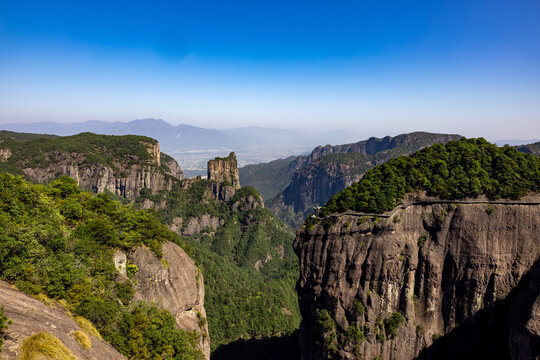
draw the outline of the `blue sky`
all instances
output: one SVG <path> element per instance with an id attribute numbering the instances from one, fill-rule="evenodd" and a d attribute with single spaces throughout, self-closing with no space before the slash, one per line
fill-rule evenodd
<path id="1" fill-rule="evenodd" d="M 206 127 L 223 128 L 251 125 L 291 128 L 331 129 L 346 128 L 365 135 L 391 135 L 416 130 L 447 132 L 490 138 L 540 138 L 540 4 L 537 0 L 491 1 L 236 1 L 124 1 L 19 1 L 1 0 L 0 5 L 0 123 L 14 122 L 107 120 L 122 121 L 148 117 L 162 118 L 172 124 L 185 123 Z"/>

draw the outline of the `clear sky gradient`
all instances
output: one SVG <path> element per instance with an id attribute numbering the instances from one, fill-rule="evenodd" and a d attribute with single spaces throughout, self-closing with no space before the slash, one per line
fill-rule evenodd
<path id="1" fill-rule="evenodd" d="M 63 122 L 93 120 L 122 121 L 150 117 L 161 118 L 173 124 L 186 123 L 202 127 L 225 128 L 251 125 L 290 128 L 330 129 L 347 128 L 362 134 L 379 136 L 419 130 L 456 133 L 493 139 L 527 139 L 540 137 L 540 6 L 539 0 L 443 1 L 227 1 L 47 1 L 1 0 L 0 5 L 0 123 L 47 121 Z"/>

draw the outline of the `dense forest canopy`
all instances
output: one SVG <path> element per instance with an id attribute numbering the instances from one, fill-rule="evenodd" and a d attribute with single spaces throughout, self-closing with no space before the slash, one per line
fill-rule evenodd
<path id="1" fill-rule="evenodd" d="M 425 190 L 428 195 L 448 199 L 457 199 L 484 195 L 492 199 L 506 198 L 511 199 L 518 199 L 528 193 L 540 191 L 540 158 L 519 152 L 513 147 L 498 147 L 482 139 L 462 139 L 450 142 L 445 145 L 437 144 L 419 151 L 410 156 L 404 156 L 389 161 L 368 171 L 361 180 L 332 197 L 321 211 L 322 216 L 347 210 L 381 213 L 392 209 L 400 204 L 405 194 L 415 190 Z"/>
<path id="2" fill-rule="evenodd" d="M 134 290 L 131 280 L 119 279 L 113 260 L 113 252 L 117 249 L 128 250 L 143 244 L 160 256 L 162 243 L 167 240 L 183 245 L 179 237 L 160 222 L 152 210 L 137 210 L 113 200 L 106 194 L 93 195 L 81 190 L 72 178 L 62 177 L 47 185 L 33 185 L 21 179 L 8 174 L 0 174 L 0 278 L 16 285 L 20 290 L 33 295 L 62 301 L 74 316 L 83 316 L 94 324 L 105 339 L 123 354 L 130 358 L 145 359 L 165 358 L 182 359 L 204 359 L 203 355 L 196 347 L 199 334 L 185 332 L 175 328 L 175 320 L 170 313 L 143 302 L 132 302 Z"/>
<path id="3" fill-rule="evenodd" d="M 77 135 L 62 137 L 34 134 L 2 132 L 0 136 L 0 149 L 10 149 L 11 155 L 7 161 L 0 164 L 0 171 L 5 171 L 14 174 L 22 175 L 22 167 L 29 167 L 45 168 L 61 159 L 61 154 L 76 154 L 81 158 L 77 161 L 82 165 L 101 164 L 114 167 L 115 162 L 121 161 L 132 164 L 148 162 L 151 158 L 147 145 L 156 145 L 157 141 L 149 137 L 130 135 L 121 136 L 101 135 L 90 133 L 82 133 Z"/>
<path id="4" fill-rule="evenodd" d="M 174 218 L 182 218 L 186 224 L 190 218 L 201 218 L 206 214 L 219 219 L 221 224 L 215 229 L 208 227 L 200 233 L 182 237 L 183 241 L 192 246 L 193 254 L 203 273 L 205 285 L 205 308 L 207 313 L 212 349 L 239 339 L 262 338 L 290 334 L 299 327 L 300 316 L 295 288 L 298 272 L 298 261 L 292 249 L 294 235 L 291 229 L 282 221 L 274 217 L 271 211 L 260 206 L 255 207 L 248 205 L 248 198 L 260 202 L 260 195 L 253 187 L 247 186 L 237 190 L 234 196 L 227 201 L 217 201 L 210 194 L 210 181 L 200 179 L 185 187 L 180 184 L 174 185 L 170 192 L 163 192 L 158 201 L 166 200 L 166 206 L 157 212 L 165 223 L 172 223 Z M 261 259 L 266 261 L 258 269 L 256 265 Z"/>

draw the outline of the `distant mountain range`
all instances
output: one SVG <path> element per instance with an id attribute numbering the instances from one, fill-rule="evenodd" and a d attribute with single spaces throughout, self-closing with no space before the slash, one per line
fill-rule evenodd
<path id="1" fill-rule="evenodd" d="M 357 140 L 360 136 L 348 130 L 339 130 L 328 132 L 319 132 L 307 130 L 298 130 L 278 129 L 259 127 L 247 127 L 225 130 L 209 129 L 183 124 L 174 126 L 160 119 L 141 119 L 128 122 L 89 121 L 80 123 L 65 123 L 43 122 L 24 124 L 0 124 L 0 130 L 60 135 L 65 136 L 86 132 L 109 135 L 142 135 L 151 137 L 159 141 L 162 151 L 174 156 L 188 176 L 206 173 L 206 161 L 217 156 L 227 155 L 231 150 L 236 152 L 240 166 L 268 161 L 309 152 L 317 145 L 332 143 L 343 143 Z"/>

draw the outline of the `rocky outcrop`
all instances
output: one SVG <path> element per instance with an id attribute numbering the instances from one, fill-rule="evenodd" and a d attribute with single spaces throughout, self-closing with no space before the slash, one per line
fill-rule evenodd
<path id="1" fill-rule="evenodd" d="M 240 187 L 239 175 L 236 157 L 235 153 L 231 152 L 228 157 L 224 158 L 218 157 L 212 160 L 208 161 L 207 168 L 208 166 L 208 180 L 213 181 L 219 183 L 224 183 L 231 186 L 235 189 L 239 189 Z"/>
<path id="2" fill-rule="evenodd" d="M 156 303 L 157 306 L 167 310 L 175 317 L 177 326 L 181 329 L 187 331 L 194 331 L 200 335 L 199 347 L 208 359 L 210 355 L 210 342 L 204 304 L 204 284 L 202 275 L 192 259 L 177 245 L 171 242 L 167 242 L 162 245 L 163 256 L 161 260 L 149 249 L 141 246 L 127 255 L 129 260 L 139 268 L 135 274 L 136 290 L 133 300 L 143 300 L 149 303 Z"/>
<path id="3" fill-rule="evenodd" d="M 139 196 L 142 189 L 147 187 L 154 195 L 162 190 L 170 190 L 175 181 L 183 178 L 182 171 L 174 159 L 168 157 L 166 164 L 170 172 L 160 169 L 161 163 L 160 159 L 159 144 L 151 144 L 143 143 L 151 156 L 149 160 L 142 161 L 134 158 L 130 161 L 117 161 L 112 164 L 105 164 L 97 162 L 88 162 L 84 154 L 76 153 L 67 153 L 59 151 L 54 151 L 43 155 L 51 162 L 46 168 L 40 167 L 26 167 L 22 170 L 26 176 L 36 182 L 43 183 L 49 182 L 60 175 L 66 175 L 76 180 L 79 185 L 88 190 L 98 193 L 108 191 L 123 198 L 134 200 Z"/>
<path id="4" fill-rule="evenodd" d="M 186 225 L 181 217 L 173 219 L 172 223 L 170 227 L 172 231 L 176 232 L 181 235 L 188 236 L 200 233 L 205 229 L 210 228 L 215 231 L 218 227 L 224 224 L 224 220 L 221 220 L 208 214 L 203 214 L 202 216 L 197 218 L 193 217 L 188 219 Z"/>
<path id="5" fill-rule="evenodd" d="M 159 143 L 158 142 L 154 143 L 149 143 L 141 142 L 141 145 L 145 146 L 147 150 L 151 157 L 151 160 L 153 164 L 159 167 L 161 165 L 160 156 L 161 155 Z"/>
<path id="6" fill-rule="evenodd" d="M 300 277 L 297 287 L 303 320 L 301 327 L 301 345 L 304 359 L 375 359 L 467 359 L 480 358 L 503 359 L 532 359 L 539 354 L 540 340 L 539 303 L 540 205 L 452 203 L 434 202 L 397 208 L 385 218 L 348 213 L 328 216 L 312 227 L 299 229 L 294 246 L 300 261 Z M 539 202 L 539 196 L 527 200 Z"/>
<path id="7" fill-rule="evenodd" d="M 14 287 L 0 280 L 0 307 L 4 307 L 4 312 L 8 319 L 12 321 L 7 330 L 0 357 L 5 360 L 20 359 L 22 351 L 21 346 L 25 339 L 36 333 L 42 332 L 51 334 L 63 343 L 71 353 L 79 359 L 126 359 L 106 342 L 97 337 L 87 334 L 91 344 L 90 348 L 84 349 L 77 341 L 74 336 L 75 331 L 85 331 L 68 314 L 68 310 L 51 300 L 51 306 L 46 305 L 34 298 L 19 291 Z"/>
<path id="8" fill-rule="evenodd" d="M 255 209 L 260 208 L 264 208 L 264 204 L 263 200 L 261 196 L 248 195 L 237 200 L 231 204 L 230 209 L 233 211 L 248 212 Z"/>
<path id="9" fill-rule="evenodd" d="M 324 156 L 329 154 L 344 153 L 359 153 L 365 155 L 373 155 L 388 150 L 400 147 L 406 148 L 409 147 L 415 147 L 413 148 L 423 147 L 437 143 L 446 143 L 453 140 L 457 140 L 462 137 L 459 135 L 441 134 L 437 134 L 422 132 L 415 132 L 399 135 L 395 137 L 387 136 L 383 138 L 372 137 L 366 140 L 355 143 L 334 146 L 330 145 L 323 146 L 319 146 L 310 153 L 306 159 L 303 165 L 307 165 Z"/>
<path id="10" fill-rule="evenodd" d="M 161 164 L 162 164 L 166 167 L 167 173 L 178 179 L 183 179 L 184 175 L 182 170 L 176 160 L 167 154 L 161 153 L 160 156 L 161 160 Z"/>
<path id="11" fill-rule="evenodd" d="M 229 185 L 229 183 L 219 182 L 210 182 L 210 193 L 214 200 L 221 201 L 229 201 L 235 194 L 237 189 L 233 186 Z"/>
<path id="12" fill-rule="evenodd" d="M 0 149 L 0 162 L 5 162 L 10 158 L 12 153 L 10 149 L 8 148 L 4 148 L 6 149 Z"/>
<path id="13" fill-rule="evenodd" d="M 333 146 L 329 145 L 316 147 L 305 159 L 301 167 L 297 169 L 293 175 L 289 185 L 274 199 L 269 202 L 269 207 L 277 216 L 282 218 L 295 228 L 301 224 L 297 220 L 303 221 L 308 213 L 312 211 L 313 207 L 323 205 L 334 195 L 360 179 L 366 171 L 393 158 L 404 155 L 409 155 L 424 147 L 439 143 L 446 143 L 453 140 L 458 140 L 462 136 L 456 135 L 416 132 L 393 137 L 387 136 L 381 139 L 373 137 L 367 140 L 355 143 Z M 285 215 L 295 212 L 295 216 Z"/>

